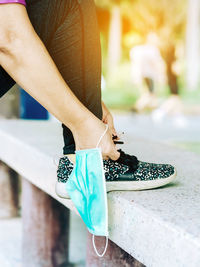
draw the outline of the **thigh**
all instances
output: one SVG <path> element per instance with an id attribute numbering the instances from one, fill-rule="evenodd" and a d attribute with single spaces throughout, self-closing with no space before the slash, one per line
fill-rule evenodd
<path id="1" fill-rule="evenodd" d="M 31 22 L 36 32 L 39 36 L 45 45 L 48 50 L 52 39 L 57 28 L 61 25 L 65 18 L 67 13 L 70 8 L 70 1 L 48 0 L 28 0 L 26 9 Z"/>
<path id="2" fill-rule="evenodd" d="M 54 0 L 29 0 L 27 8 L 30 19 L 36 31 L 46 46 L 62 76 L 71 89 L 82 103 L 93 113 L 99 118 L 101 119 L 102 115 L 101 100 L 101 57 L 100 38 L 96 14 L 95 4 L 93 0 L 68 0 L 64 1 Z M 73 136 L 69 128 L 64 125 L 63 126 L 64 145 L 63 154 L 74 153 L 75 147 Z"/>
<path id="3" fill-rule="evenodd" d="M 50 43 L 49 51 L 60 72 L 70 88 L 84 105 L 94 113 L 97 117 L 101 118 L 101 64 L 101 59 L 100 38 L 96 14 L 95 4 L 93 0 L 83 0 L 80 2 L 72 0 L 72 4 L 67 15 L 61 25 L 57 29 Z"/>

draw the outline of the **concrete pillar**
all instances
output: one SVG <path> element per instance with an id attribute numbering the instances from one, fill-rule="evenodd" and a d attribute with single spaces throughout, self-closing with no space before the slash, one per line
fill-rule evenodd
<path id="1" fill-rule="evenodd" d="M 94 250 L 92 242 L 92 236 L 89 232 L 87 238 L 87 252 L 86 263 L 86 267 L 144 267 L 144 265 L 143 264 L 139 262 L 126 252 L 123 250 L 113 242 L 109 240 L 108 243 L 108 247 L 104 257 L 101 258 L 97 256 Z M 105 239 L 101 237 L 95 237 L 95 243 L 97 248 L 100 254 L 104 250 L 105 244 Z"/>
<path id="2" fill-rule="evenodd" d="M 23 237 L 22 250 L 23 254 L 22 259 L 23 262 L 22 267 L 61 267 L 69 266 L 68 261 L 68 249 L 69 227 L 69 210 L 57 201 L 33 185 L 27 180 L 23 179 L 22 184 L 22 207 L 23 229 Z"/>
<path id="3" fill-rule="evenodd" d="M 1 219 L 14 217 L 18 216 L 19 200 L 18 194 L 19 188 L 19 181 L 17 173 L 8 167 L 7 165 L 0 161 L 0 217 Z"/>
<path id="4" fill-rule="evenodd" d="M 18 216 L 19 199 L 18 195 L 19 189 L 19 183 L 18 174 L 2 162 L 0 160 L 0 218 L 6 218 Z M 0 99 L 0 118 L 18 118 L 18 109 L 19 97 L 19 93 L 17 85 L 15 85 L 7 94 Z"/>
<path id="5" fill-rule="evenodd" d="M 0 118 L 5 118 L 9 119 L 13 118 L 18 118 L 19 116 L 19 92 L 18 85 L 14 85 L 11 90 L 6 93 L 1 99 L 0 97 Z"/>

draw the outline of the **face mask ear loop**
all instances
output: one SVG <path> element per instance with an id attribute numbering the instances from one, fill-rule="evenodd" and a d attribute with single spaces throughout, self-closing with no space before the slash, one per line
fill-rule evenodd
<path id="1" fill-rule="evenodd" d="M 107 249 L 108 243 L 108 238 L 106 235 L 106 243 L 105 248 L 102 254 L 99 254 L 96 248 L 95 241 L 95 235 L 92 235 L 92 241 L 94 249 L 96 253 L 99 257 L 103 257 L 105 254 Z M 96 146 L 96 148 L 98 148 L 102 139 L 106 133 L 109 127 L 107 123 L 106 126 L 106 128 L 102 135 L 101 136 Z"/>
<path id="2" fill-rule="evenodd" d="M 105 254 L 107 250 L 108 244 L 108 238 L 106 235 L 106 243 L 105 248 L 102 254 L 99 254 L 96 248 L 95 241 L 95 235 L 92 235 L 92 240 L 94 249 L 96 253 L 99 257 L 103 257 Z"/>
<path id="3" fill-rule="evenodd" d="M 108 124 L 106 124 L 106 128 L 102 135 L 101 136 L 96 146 L 96 148 L 98 148 L 102 139 L 106 133 L 108 129 Z"/>

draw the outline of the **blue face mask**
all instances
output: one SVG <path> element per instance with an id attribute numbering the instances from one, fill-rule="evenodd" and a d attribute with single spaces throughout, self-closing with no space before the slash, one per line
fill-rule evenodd
<path id="1" fill-rule="evenodd" d="M 96 252 L 98 256 L 102 257 L 105 253 L 107 248 L 108 240 L 108 215 L 107 200 L 106 185 L 103 166 L 103 162 L 101 150 L 98 146 L 92 149 L 82 150 L 76 151 L 76 162 L 73 170 L 66 184 L 66 188 L 69 195 L 89 231 L 89 232 L 93 234 L 93 245 Z M 104 252 L 101 255 L 97 252 L 94 240 L 94 235 L 101 236 L 106 236 L 106 244 Z M 109 126 L 105 125 L 107 126 L 105 131 L 101 137 L 98 143 L 98 145 L 105 134 Z"/>

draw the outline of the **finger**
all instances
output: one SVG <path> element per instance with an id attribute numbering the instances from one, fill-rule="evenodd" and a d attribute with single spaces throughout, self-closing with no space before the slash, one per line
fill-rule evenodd
<path id="1" fill-rule="evenodd" d="M 109 127 L 112 134 L 116 136 L 118 136 L 117 132 L 114 126 L 114 122 L 112 117 L 110 115 L 108 122 Z"/>
<path id="2" fill-rule="evenodd" d="M 108 124 L 108 122 L 107 118 L 103 118 L 102 121 L 103 123 Z"/>
<path id="3" fill-rule="evenodd" d="M 114 139 L 117 139 L 118 141 L 119 137 L 115 128 L 113 126 L 111 129 L 112 134 L 117 137 Z"/>
<path id="4" fill-rule="evenodd" d="M 103 155 L 103 159 L 105 160 L 109 160 L 109 157 L 105 155 Z"/>

